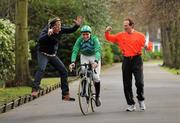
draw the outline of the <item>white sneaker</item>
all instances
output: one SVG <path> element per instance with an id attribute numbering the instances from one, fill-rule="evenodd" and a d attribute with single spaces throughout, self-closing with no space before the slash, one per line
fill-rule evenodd
<path id="1" fill-rule="evenodd" d="M 130 112 L 135 111 L 136 108 L 135 105 L 128 105 L 128 108 L 125 110 Z"/>
<path id="2" fill-rule="evenodd" d="M 140 110 L 143 111 L 146 109 L 145 102 L 143 101 L 138 101 L 139 103 Z"/>

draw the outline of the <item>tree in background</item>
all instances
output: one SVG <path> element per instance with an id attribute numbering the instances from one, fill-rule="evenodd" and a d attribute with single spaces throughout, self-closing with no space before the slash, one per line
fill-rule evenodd
<path id="1" fill-rule="evenodd" d="M 180 34 L 179 36 L 180 30 L 180 1 L 178 0 L 148 0 L 144 1 L 141 1 L 141 7 L 140 11 L 144 12 L 142 14 L 142 16 L 147 19 L 146 20 L 145 22 L 152 25 L 155 25 L 154 28 L 160 28 L 161 30 L 161 40 L 163 55 L 163 65 L 166 66 L 179 69 L 180 67 Z"/>
<path id="2" fill-rule="evenodd" d="M 31 65 L 30 68 L 31 70 L 35 68 L 36 68 L 36 48 L 35 50 L 36 41 L 42 28 L 47 24 L 49 19 L 58 16 L 61 18 L 63 26 L 64 25 L 70 25 L 74 22 L 71 21 L 77 16 L 80 15 L 84 16 L 85 21 L 84 24 L 88 24 L 89 25 L 93 28 L 94 34 L 99 35 L 102 46 L 102 51 L 103 53 L 102 58 L 104 62 L 103 64 L 113 63 L 113 56 L 112 51 L 111 44 L 107 43 L 106 42 L 104 38 L 104 31 L 105 27 L 111 23 L 112 24 L 116 25 L 121 26 L 121 22 L 120 22 L 116 19 L 111 18 L 112 16 L 112 7 L 110 6 L 111 2 L 111 0 L 110 1 L 102 0 L 95 0 L 91 1 L 85 0 L 69 0 L 65 2 L 62 0 L 29 0 L 28 3 L 28 21 L 29 25 L 28 28 L 29 38 L 31 41 L 29 42 L 31 50 L 32 58 L 32 60 L 30 60 Z M 67 37 L 66 35 L 63 36 L 61 41 L 60 42 L 60 49 L 58 52 L 59 57 L 60 57 L 65 64 L 68 65 L 70 61 L 70 56 L 72 49 L 72 47 L 76 39 L 80 34 L 79 32 L 76 32 Z M 12 10 L 15 10 L 15 2 L 17 1 L 11 0 L 7 0 L 6 2 L 4 1 L 0 1 L 0 5 L 5 4 L 1 10 L 5 13 L 0 15 L 0 16 L 4 18 L 8 18 L 13 22 L 15 22 L 15 18 L 11 16 L 15 15 L 14 11 Z M 49 66 L 47 71 L 53 70 Z M 27 48 L 28 50 L 28 46 L 26 47 L 22 46 L 23 48 Z M 19 60 L 21 59 L 21 55 L 19 55 Z M 21 63 L 17 64 L 15 64 L 21 66 Z M 20 46 L 21 48 L 21 44 L 17 44 Z M 24 53 L 28 51 L 23 51 Z M 18 57 L 16 59 L 18 62 Z"/>
<path id="3" fill-rule="evenodd" d="M 62 0 L 26 0 L 28 4 L 28 18 L 20 17 L 21 15 L 16 16 L 17 21 L 17 25 L 16 32 L 17 30 L 16 41 L 16 78 L 15 85 L 25 85 L 29 80 L 30 76 L 28 72 L 28 50 L 27 23 L 24 22 L 28 19 L 29 26 L 28 27 L 29 38 L 32 42 L 29 42 L 31 50 L 32 58 L 30 61 L 30 70 L 36 68 L 36 48 L 35 50 L 36 41 L 42 28 L 47 24 L 49 19 L 58 16 L 61 18 L 63 25 L 70 25 L 74 22 L 72 21 L 76 16 L 80 15 L 84 16 L 84 24 L 87 24 L 91 26 L 94 34 L 98 36 L 102 45 L 102 58 L 103 64 L 113 63 L 113 56 L 112 52 L 116 52 L 120 56 L 115 47 L 105 41 L 104 36 L 104 30 L 107 25 L 113 25 L 113 33 L 123 31 L 122 23 L 124 18 L 129 16 L 135 19 L 137 29 L 145 33 L 148 29 L 150 35 L 156 35 L 156 31 L 159 27 L 161 30 L 161 36 L 163 51 L 163 57 L 164 65 L 169 67 L 180 68 L 180 34 L 180 1 L 178 0 L 123 0 L 95 0 L 91 1 L 87 0 L 70 0 L 66 1 Z M 60 48 L 58 52 L 59 56 L 66 65 L 68 65 L 70 61 L 70 57 L 73 45 L 76 39 L 80 34 L 78 31 L 68 36 L 64 35 L 60 43 Z M 0 17 L 3 18 L 9 19 L 13 22 L 15 22 L 15 6 L 16 2 L 19 3 L 24 2 L 25 0 L 5 0 L 7 1 L 0 0 Z M 18 14 L 26 12 L 20 8 L 20 11 L 17 7 Z M 47 71 L 54 71 L 50 66 Z M 24 4 L 27 12 L 27 5 Z M 10 73 L 13 71 L 9 71 L 5 73 Z M 2 72 L 4 68 L 0 68 Z M 13 57 L 9 59 L 13 59 Z M 4 65 L 1 66 L 5 67 Z"/>
<path id="4" fill-rule="evenodd" d="M 109 12 L 111 12 L 111 10 L 108 5 L 110 1 L 104 0 L 95 0 L 91 1 L 87 0 L 79 0 L 79 4 L 81 5 L 81 8 L 78 8 L 82 11 L 81 12 L 85 19 L 85 23 L 90 25 L 91 26 L 93 31 L 92 33 L 99 36 L 100 42 L 102 46 L 102 64 L 111 64 L 113 61 L 113 55 L 111 47 L 111 44 L 106 42 L 104 38 L 104 30 L 106 26 L 110 23 L 112 23 L 110 17 Z"/>
<path id="5" fill-rule="evenodd" d="M 129 16 L 133 18 L 134 19 L 136 24 L 135 28 L 143 32 L 149 31 L 150 35 L 156 36 L 157 32 L 157 31 L 160 27 L 161 33 L 161 40 L 163 56 L 163 65 L 179 69 L 180 67 L 180 34 L 179 36 L 180 30 L 180 1 L 178 0 L 111 0 L 112 4 L 108 4 L 112 7 L 112 12 L 111 16 L 115 18 L 120 18 L 117 20 L 120 20 L 125 17 Z M 115 28 L 120 29 L 117 23 L 115 23 Z"/>
<path id="6" fill-rule="evenodd" d="M 104 0 L 96 0 L 92 1 L 84 0 L 67 0 L 69 1 L 65 2 L 62 0 L 54 0 L 53 2 L 50 0 L 40 0 L 38 1 L 34 0 L 29 3 L 29 18 L 30 32 L 29 34 L 31 39 L 36 40 L 38 36 L 41 29 L 48 23 L 48 19 L 53 17 L 58 16 L 61 18 L 63 26 L 64 25 L 69 25 L 73 23 L 72 21 L 76 16 L 81 15 L 84 17 L 84 24 L 86 24 L 90 25 L 93 29 L 93 34 L 94 34 L 98 35 L 103 46 L 102 50 L 105 51 L 103 58 L 104 60 L 104 57 L 109 56 L 108 53 L 112 54 L 111 49 L 109 53 L 105 52 L 110 49 L 110 44 L 106 44 L 106 46 L 104 46 L 104 29 L 106 25 L 108 22 L 108 9 L 106 6 L 106 1 Z M 72 48 L 76 40 L 76 39 L 80 34 L 81 33 L 78 32 L 74 33 L 69 36 L 63 35 L 63 36 L 60 42 L 60 47 L 58 53 L 58 55 L 61 59 L 65 65 L 69 65 L 70 61 L 71 51 L 72 53 Z M 47 67 L 47 71 L 54 71 L 52 67 L 52 70 L 51 67 Z M 33 56 L 33 59 L 36 59 L 36 55 L 35 52 L 32 52 Z M 107 63 L 112 63 L 112 60 L 107 60 L 110 62 L 104 62 Z M 31 50 L 34 51 L 34 49 Z M 55 75 L 54 72 L 53 75 Z M 35 67 L 30 67 L 33 68 Z"/>
<path id="7" fill-rule="evenodd" d="M 27 85 L 30 80 L 29 68 L 28 57 L 28 26 L 27 22 L 28 16 L 27 17 L 28 9 L 28 0 L 17 0 L 16 3 L 16 15 L 15 13 L 16 27 L 15 44 L 15 82 L 12 83 L 13 85 L 18 86 Z"/>
<path id="8" fill-rule="evenodd" d="M 12 20 L 10 21 L 15 22 L 15 6 L 16 0 L 1 0 L 0 3 L 0 18 Z"/>
<path id="9" fill-rule="evenodd" d="M 36 51 L 35 46 L 37 42 L 39 34 L 43 27 L 48 24 L 48 20 L 54 17 L 59 16 L 61 19 L 62 25 L 65 26 L 69 26 L 73 25 L 73 19 L 74 19 L 79 15 L 81 15 L 77 6 L 76 5 L 76 1 L 72 0 L 69 0 L 65 2 L 62 0 L 38 0 L 33 0 L 29 2 L 29 26 L 30 30 L 29 32 L 29 36 L 31 40 L 34 40 L 34 42 L 31 41 L 30 47 L 31 47 L 32 60 L 30 62 L 31 73 L 34 74 L 34 72 L 36 69 L 35 65 L 37 65 L 36 60 Z M 70 62 L 70 58 L 72 50 L 72 47 L 76 39 L 76 37 L 78 37 L 80 33 L 78 32 L 76 32 L 67 36 L 66 34 L 61 37 L 61 41 L 59 43 L 59 49 L 57 55 L 59 56 L 63 63 L 68 66 Z M 54 71 L 54 68 L 50 66 L 47 66 L 46 71 L 47 71 L 45 75 L 46 76 L 56 76 L 59 74 L 52 71 Z"/>

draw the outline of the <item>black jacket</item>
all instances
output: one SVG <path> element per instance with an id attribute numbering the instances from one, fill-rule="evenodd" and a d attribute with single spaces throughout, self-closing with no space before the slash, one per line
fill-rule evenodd
<path id="1" fill-rule="evenodd" d="M 61 31 L 57 34 L 54 34 L 50 36 L 48 34 L 48 25 L 41 31 L 38 41 L 38 49 L 41 53 L 42 52 L 49 54 L 56 54 L 56 53 L 58 49 L 58 43 L 60 39 L 62 34 L 66 34 L 75 32 L 79 27 L 78 25 L 74 25 L 73 27 L 61 27 Z"/>

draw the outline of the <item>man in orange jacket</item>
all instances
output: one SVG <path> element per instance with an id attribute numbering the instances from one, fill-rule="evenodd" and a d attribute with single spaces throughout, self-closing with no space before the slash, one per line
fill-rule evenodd
<path id="1" fill-rule="evenodd" d="M 144 34 L 143 34 L 139 32 L 134 29 L 134 23 L 132 19 L 128 18 L 126 18 L 123 24 L 125 32 L 120 32 L 116 34 L 110 34 L 112 27 L 108 26 L 105 31 L 105 38 L 110 42 L 118 44 L 119 48 L 122 52 L 123 56 L 122 70 L 123 76 L 123 80 L 124 92 L 125 96 L 128 106 L 126 110 L 127 111 L 133 111 L 136 109 L 135 104 L 135 102 L 133 98 L 132 83 L 132 75 L 134 75 L 135 79 L 135 83 L 137 90 L 137 97 L 139 104 L 140 110 L 145 110 L 146 108 L 144 100 L 145 100 L 144 95 L 144 89 L 143 70 L 143 62 L 141 56 L 142 52 L 142 48 L 145 47 L 145 49 L 149 51 L 152 50 L 152 42 L 146 43 Z"/>

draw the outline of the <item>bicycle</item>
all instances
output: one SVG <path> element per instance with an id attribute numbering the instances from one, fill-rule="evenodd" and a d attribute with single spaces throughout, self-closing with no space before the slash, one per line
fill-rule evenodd
<path id="1" fill-rule="evenodd" d="M 81 64 L 79 68 L 79 69 L 84 66 L 84 71 L 82 74 L 81 71 L 78 75 L 82 78 L 81 79 L 79 83 L 78 90 L 78 94 L 77 92 L 78 96 L 79 106 L 82 113 L 84 115 L 88 114 L 90 106 L 93 113 L 94 111 L 95 113 L 96 102 L 96 98 L 95 98 L 96 96 L 95 89 L 93 85 L 94 84 L 93 81 L 93 72 L 97 72 L 96 71 L 92 69 L 92 65 L 90 64 Z"/>

